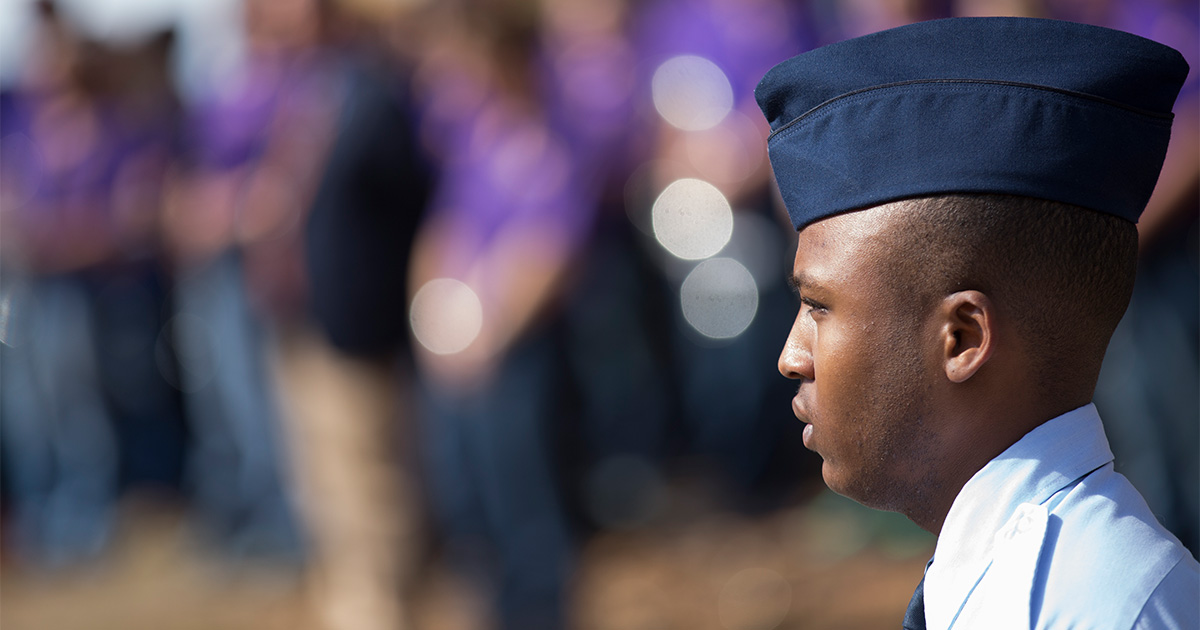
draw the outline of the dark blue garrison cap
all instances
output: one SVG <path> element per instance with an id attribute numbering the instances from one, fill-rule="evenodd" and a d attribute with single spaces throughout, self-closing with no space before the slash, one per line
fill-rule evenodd
<path id="1" fill-rule="evenodd" d="M 954 18 L 913 24 L 829 45 L 795 57 L 774 67 L 757 86 L 756 97 L 772 128 L 768 151 L 790 218 L 797 229 L 831 215 L 910 197 L 947 193 L 1006 193 L 1069 203 L 1137 221 L 1156 183 L 1169 140 L 1173 104 L 1189 68 L 1176 50 L 1128 33 L 1083 24 L 1032 18 Z"/>

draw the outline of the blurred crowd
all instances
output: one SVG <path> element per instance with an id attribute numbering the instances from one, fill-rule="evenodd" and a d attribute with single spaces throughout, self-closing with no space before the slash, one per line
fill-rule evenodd
<path id="1" fill-rule="evenodd" d="M 498 628 L 564 628 L 577 551 L 598 530 L 637 528 L 667 511 L 673 478 L 700 478 L 733 510 L 773 510 L 818 479 L 819 459 L 803 450 L 788 404 L 793 388 L 774 364 L 796 307 L 785 282 L 795 241 L 774 191 L 753 86 L 773 64 L 815 46 L 914 21 L 954 15 L 1023 15 L 1053 17 L 1122 28 L 1176 47 L 1194 68 L 1178 107 L 1169 160 L 1142 224 L 1143 263 L 1133 304 L 1113 343 L 1096 396 L 1122 469 L 1193 552 L 1200 550 L 1197 204 L 1200 178 L 1200 91 L 1196 77 L 1200 10 L 1192 0 L 249 0 L 238 5 L 240 45 L 235 68 L 181 89 L 175 28 L 110 42 L 80 28 L 66 0 L 29 2 L 32 29 L 22 71 L 0 91 L 0 458 L 5 553 L 33 566 L 62 568 L 95 558 L 109 543 L 119 499 L 130 491 L 155 491 L 185 505 L 198 543 L 233 562 L 276 562 L 303 572 L 328 629 L 410 628 L 405 597 L 431 558 L 449 563 L 493 596 Z"/>

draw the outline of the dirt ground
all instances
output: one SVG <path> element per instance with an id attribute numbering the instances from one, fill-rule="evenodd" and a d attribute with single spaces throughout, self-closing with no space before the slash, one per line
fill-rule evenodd
<path id="1" fill-rule="evenodd" d="M 603 532 L 592 537 L 583 548 L 574 593 L 573 628 L 580 630 L 844 630 L 898 627 L 909 597 L 932 550 L 933 538 L 896 515 L 872 512 L 826 492 L 802 504 L 757 516 L 736 515 L 713 509 L 692 510 L 634 530 Z M 0 565 L 0 630 L 315 630 L 303 580 L 295 570 L 220 562 L 196 548 L 179 507 L 142 502 L 125 505 L 118 537 L 104 558 L 88 566 L 50 573 L 32 570 L 7 555 Z M 435 560 L 424 573 L 413 606 L 418 630 L 491 630 L 486 597 Z"/>

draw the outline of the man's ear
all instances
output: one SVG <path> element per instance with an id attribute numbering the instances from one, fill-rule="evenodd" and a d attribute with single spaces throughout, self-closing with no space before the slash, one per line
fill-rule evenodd
<path id="1" fill-rule="evenodd" d="M 944 299 L 939 310 L 941 320 L 938 335 L 943 350 L 942 359 L 945 372 L 950 381 L 961 384 L 976 374 L 991 358 L 996 341 L 997 314 L 994 305 L 986 295 L 976 290 L 955 292 Z"/>

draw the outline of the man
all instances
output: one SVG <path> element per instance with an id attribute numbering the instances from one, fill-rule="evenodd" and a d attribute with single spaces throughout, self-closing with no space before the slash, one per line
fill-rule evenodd
<path id="1" fill-rule="evenodd" d="M 1072 23 L 1020 18 L 976 18 L 925 22 L 853 39 L 806 53 L 776 66 L 761 82 L 755 94 L 773 129 L 768 148 L 781 193 L 799 237 L 793 277 L 802 305 L 779 361 L 780 372 L 800 382 L 792 409 L 805 424 L 804 443 L 823 457 L 823 478 L 832 489 L 872 507 L 901 512 L 940 539 L 905 620 L 905 628 L 1200 628 L 1200 565 L 1158 522 L 1126 479 L 1113 471 L 1112 456 L 1091 399 L 1108 339 L 1128 303 L 1136 267 L 1137 219 L 1153 189 L 1169 139 L 1172 104 L 1189 69 L 1177 51 L 1126 33 Z"/>

